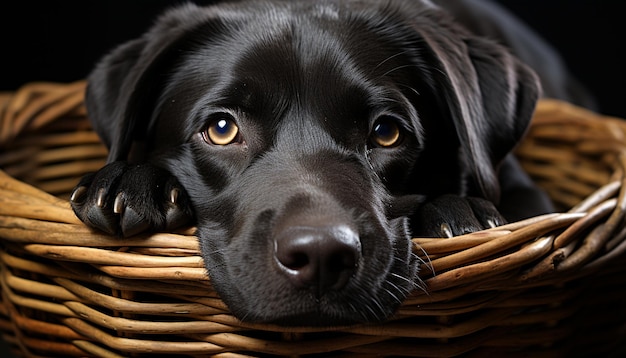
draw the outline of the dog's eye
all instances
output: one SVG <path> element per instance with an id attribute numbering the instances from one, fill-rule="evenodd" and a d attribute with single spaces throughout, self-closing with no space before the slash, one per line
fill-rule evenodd
<path id="1" fill-rule="evenodd" d="M 392 147 L 400 143 L 402 138 L 402 134 L 401 130 L 395 119 L 387 116 L 383 116 L 377 120 L 374 124 L 373 129 L 371 136 L 371 140 L 373 144 L 379 147 L 386 147 L 384 148 Z"/>
<path id="2" fill-rule="evenodd" d="M 238 127 L 233 119 L 229 116 L 225 115 L 218 118 L 209 123 L 208 127 L 202 132 L 202 137 L 206 143 L 222 146 L 236 142 L 240 136 Z"/>

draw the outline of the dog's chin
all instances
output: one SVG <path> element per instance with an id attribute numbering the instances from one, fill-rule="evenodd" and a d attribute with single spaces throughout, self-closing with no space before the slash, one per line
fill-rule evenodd
<path id="1" fill-rule="evenodd" d="M 290 327 L 333 327 L 382 322 L 394 314 L 405 296 L 400 292 L 395 292 L 391 295 L 387 294 L 400 283 L 385 280 L 380 288 L 358 288 L 354 287 L 336 292 L 331 292 L 319 297 L 309 291 L 296 289 L 289 287 L 282 287 L 277 290 L 272 290 L 273 294 L 264 296 L 262 292 L 249 292 L 245 294 L 241 293 L 242 287 L 231 281 L 230 285 L 217 278 L 213 283 L 216 290 L 233 315 L 242 322 L 258 324 L 271 324 Z M 274 282 L 281 280 L 276 278 L 270 281 Z M 263 285 L 272 285 L 269 281 Z"/>
<path id="2" fill-rule="evenodd" d="M 262 312 L 256 310 L 242 309 L 238 303 L 225 300 L 234 315 L 243 322 L 259 324 L 269 324 L 290 327 L 336 327 L 383 322 L 395 313 L 400 303 L 396 302 L 378 302 L 376 297 L 348 297 L 344 294 L 338 294 L 328 298 L 317 299 L 311 296 L 304 298 L 300 295 L 294 295 L 291 303 L 281 304 L 285 309 Z"/>
<path id="3" fill-rule="evenodd" d="M 395 240 L 380 240 L 376 247 L 368 248 L 373 254 L 366 256 L 362 263 L 363 265 L 350 279 L 345 287 L 320 294 L 314 287 L 296 287 L 285 277 L 265 268 L 263 255 L 243 249 L 235 250 L 239 254 L 244 254 L 239 259 L 233 258 L 225 259 L 224 254 L 233 251 L 221 249 L 212 250 L 213 255 L 206 258 L 213 286 L 234 316 L 243 322 L 259 324 L 272 324 L 295 327 L 332 327 L 383 322 L 390 318 L 406 298 L 419 283 L 418 273 L 419 259 L 412 251 L 413 245 L 406 229 L 407 219 L 396 219 L 389 223 L 397 235 Z M 246 258 L 245 262 L 257 269 L 249 270 L 236 269 L 233 262 L 242 262 L 241 258 Z M 389 247 L 380 243 L 385 241 L 393 245 Z M 228 260 L 231 265 L 224 265 Z"/>
<path id="4" fill-rule="evenodd" d="M 298 327 L 304 324 L 317 327 L 328 327 L 345 326 L 360 323 L 344 317 L 326 317 L 317 312 L 310 312 L 312 313 L 294 315 L 281 317 L 266 323 L 289 327 Z"/>
<path id="5" fill-rule="evenodd" d="M 331 314 L 321 309 L 319 310 L 303 313 L 291 314 L 287 314 L 269 319 L 249 320 L 249 323 L 271 324 L 286 327 L 303 327 L 307 326 L 312 327 L 339 327 L 382 322 L 389 317 L 387 315 L 371 319 L 366 319 L 358 320 L 353 317 L 342 314 Z"/>
<path id="6" fill-rule="evenodd" d="M 309 313 L 280 317 L 266 323 L 289 327 L 299 327 L 304 325 L 316 327 L 332 327 L 347 326 L 362 323 L 354 320 L 348 317 L 343 317 L 325 316 L 317 312 L 313 312 Z"/>

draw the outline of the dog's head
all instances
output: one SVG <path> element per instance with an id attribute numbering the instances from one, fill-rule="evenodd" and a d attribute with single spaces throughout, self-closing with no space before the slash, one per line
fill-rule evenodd
<path id="1" fill-rule="evenodd" d="M 90 78 L 87 99 L 89 112 L 111 150 L 110 160 L 152 161 L 173 173 L 189 194 L 196 212 L 199 239 L 211 281 L 235 315 L 244 320 L 290 324 L 337 324 L 378 321 L 387 318 L 416 286 L 418 260 L 412 251 L 409 217 L 423 199 L 445 193 L 469 194 L 497 201 L 499 192 L 495 168 L 525 132 L 539 92 L 535 75 L 496 44 L 473 36 L 454 24 L 444 12 L 426 1 L 324 1 L 320 2 L 250 1 L 203 8 L 189 5 L 167 12 L 146 35 L 118 48 L 103 60 Z"/>

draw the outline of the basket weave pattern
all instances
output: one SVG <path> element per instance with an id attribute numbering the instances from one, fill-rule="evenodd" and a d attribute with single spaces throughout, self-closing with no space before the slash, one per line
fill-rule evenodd
<path id="1" fill-rule="evenodd" d="M 17 354 L 27 356 L 112 356 L 216 356 L 220 357 L 333 355 L 340 356 L 405 356 L 438 357 L 462 355 L 541 356 L 614 352 L 626 335 L 626 228 L 624 224 L 626 155 L 626 124 L 561 102 L 545 100 L 540 103 L 528 137 L 516 151 L 523 165 L 564 212 L 450 239 L 414 239 L 417 252 L 425 261 L 420 274 L 426 285 L 408 298 L 396 316 L 384 324 L 319 329 L 246 324 L 235 319 L 214 291 L 204 269 L 192 228 L 178 233 L 162 233 L 122 240 L 88 230 L 73 214 L 66 197 L 83 173 L 99 169 L 107 154 L 88 124 L 83 103 L 84 81 L 72 84 L 37 83 L 0 96 L 0 173 L 0 282 L 3 290 L 0 305 L 0 330 Z"/>

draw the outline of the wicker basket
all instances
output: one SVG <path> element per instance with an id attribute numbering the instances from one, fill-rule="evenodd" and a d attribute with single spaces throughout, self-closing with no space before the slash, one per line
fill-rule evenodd
<path id="1" fill-rule="evenodd" d="M 16 93 L 0 94 L 0 166 L 7 174 L 0 173 L 0 279 L 3 288 L 0 306 L 0 331 L 18 356 L 103 356 L 195 356 L 379 356 L 383 355 L 433 357 L 458 356 L 549 356 L 617 353 L 626 337 L 626 229 L 624 224 L 626 155 L 626 124 L 564 103 L 546 100 L 540 104 L 528 138 L 517 150 L 522 163 L 566 213 L 545 216 L 465 236 L 446 239 L 413 239 L 428 257 L 421 273 L 427 288 L 410 296 L 394 318 L 383 324 L 320 329 L 244 324 L 232 317 L 211 286 L 203 266 L 192 230 L 121 240 L 90 231 L 77 220 L 65 198 L 80 176 L 101 166 L 107 154 L 87 122 L 82 101 L 84 82 L 66 85 L 41 83 L 25 86 Z"/>

